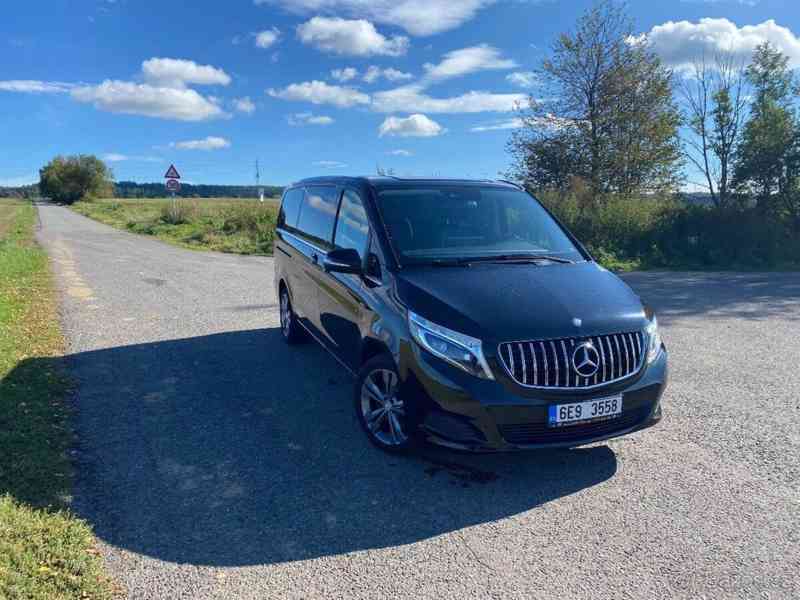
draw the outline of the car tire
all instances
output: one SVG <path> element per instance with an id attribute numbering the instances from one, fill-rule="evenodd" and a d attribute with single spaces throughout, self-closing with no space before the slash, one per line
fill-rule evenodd
<path id="1" fill-rule="evenodd" d="M 358 374 L 354 391 L 354 401 L 357 418 L 371 443 L 383 451 L 391 453 L 406 453 L 416 445 L 416 432 L 409 417 L 413 411 L 408 399 L 403 399 L 398 396 L 399 388 L 399 375 L 393 359 L 387 353 L 374 357 L 365 363 Z"/>
<path id="2" fill-rule="evenodd" d="M 283 339 L 288 344 L 292 345 L 304 342 L 307 338 L 307 334 L 300 324 L 292 308 L 291 301 L 286 287 L 282 286 L 279 296 L 279 309 L 280 325 Z"/>

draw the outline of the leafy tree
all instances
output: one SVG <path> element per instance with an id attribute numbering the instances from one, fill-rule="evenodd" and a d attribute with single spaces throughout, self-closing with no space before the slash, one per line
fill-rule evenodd
<path id="1" fill-rule="evenodd" d="M 524 126 L 513 134 L 508 147 L 514 161 L 510 175 L 534 188 L 562 188 L 577 176 L 586 181 L 595 203 L 606 193 L 629 195 L 650 191 L 672 189 L 677 185 L 681 156 L 677 132 L 681 119 L 672 95 L 672 74 L 662 63 L 643 38 L 634 35 L 632 24 L 622 7 L 611 0 L 602 0 L 581 17 L 574 32 L 561 34 L 541 68 L 543 86 L 539 95 L 549 99 L 539 100 L 531 96 L 526 107 L 520 110 Z"/>
<path id="2" fill-rule="evenodd" d="M 706 188 L 718 209 L 730 206 L 733 196 L 733 172 L 737 151 L 740 143 L 747 111 L 747 101 L 745 91 L 745 68 L 729 53 L 715 55 L 712 64 L 706 62 L 705 57 L 694 65 L 694 72 L 682 82 L 680 87 L 687 113 L 686 122 L 688 133 L 684 141 L 686 157 L 702 174 L 706 182 Z"/>
<path id="3" fill-rule="evenodd" d="M 800 123 L 792 105 L 794 98 L 794 79 L 792 71 L 788 67 L 788 58 L 768 42 L 758 46 L 755 50 L 752 63 L 747 69 L 747 77 L 754 90 L 750 119 L 746 123 L 735 174 L 736 184 L 756 198 L 758 206 L 764 210 L 790 217 L 796 231 L 800 231 Z"/>
<path id="4" fill-rule="evenodd" d="M 113 173 L 103 162 L 94 156 L 88 155 L 67 156 L 69 157 L 58 156 L 40 170 L 40 181 L 39 186 L 41 194 L 56 201 L 71 204 L 79 200 L 90 197 L 97 197 L 113 194 Z"/>

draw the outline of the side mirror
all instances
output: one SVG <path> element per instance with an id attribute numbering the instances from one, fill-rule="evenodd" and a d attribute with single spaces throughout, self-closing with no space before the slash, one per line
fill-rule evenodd
<path id="1" fill-rule="evenodd" d="M 362 274 L 362 260 L 358 252 L 354 249 L 335 249 L 328 252 L 323 262 L 325 271 L 330 272 L 336 272 L 358 274 Z"/>

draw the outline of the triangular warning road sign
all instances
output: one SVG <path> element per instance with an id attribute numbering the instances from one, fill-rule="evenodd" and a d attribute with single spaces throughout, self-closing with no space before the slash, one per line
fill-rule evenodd
<path id="1" fill-rule="evenodd" d="M 166 173 L 164 177 L 168 179 L 180 179 L 180 175 L 174 165 L 171 165 Z"/>

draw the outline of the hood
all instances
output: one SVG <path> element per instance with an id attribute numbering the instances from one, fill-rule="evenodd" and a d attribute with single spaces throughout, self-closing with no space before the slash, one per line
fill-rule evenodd
<path id="1" fill-rule="evenodd" d="M 531 264 L 477 264 L 461 267 L 429 267 L 407 268 L 396 274 L 397 297 L 411 310 L 438 324 L 491 343 L 599 334 L 639 330 L 647 324 L 642 302 L 627 285 L 615 275 L 593 262 L 572 264 L 535 265 Z M 581 319 L 580 327 L 575 324 L 574 319 Z"/>

